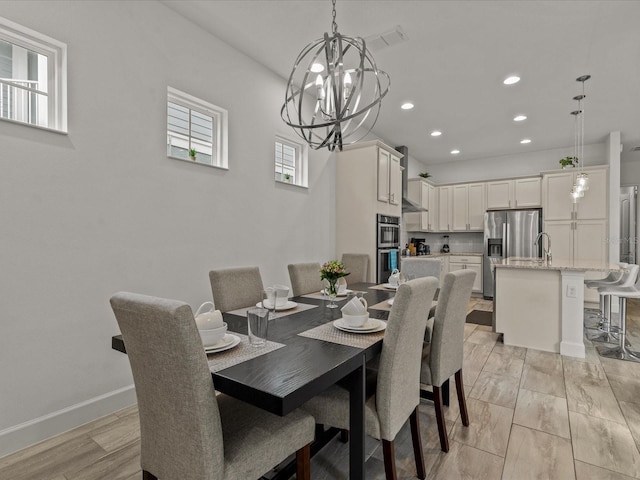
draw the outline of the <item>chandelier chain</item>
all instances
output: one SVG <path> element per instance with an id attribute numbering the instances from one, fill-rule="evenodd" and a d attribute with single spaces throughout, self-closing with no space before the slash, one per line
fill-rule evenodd
<path id="1" fill-rule="evenodd" d="M 335 18 L 336 20 L 336 0 L 332 0 L 332 33 L 335 35 L 337 32 L 338 27 Z"/>

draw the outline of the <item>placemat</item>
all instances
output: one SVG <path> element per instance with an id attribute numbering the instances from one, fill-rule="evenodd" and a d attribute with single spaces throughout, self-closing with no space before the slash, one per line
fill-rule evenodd
<path id="1" fill-rule="evenodd" d="M 374 285 L 376 286 L 369 287 L 369 289 L 373 289 L 380 290 L 387 292 L 394 292 L 397 290 L 393 289 L 387 288 L 381 285 Z"/>
<path id="2" fill-rule="evenodd" d="M 264 347 L 255 347 L 250 345 L 247 336 L 239 333 L 231 332 L 242 339 L 236 347 L 217 353 L 211 353 L 207 354 L 209 367 L 211 372 L 216 372 L 235 365 L 253 358 L 276 350 L 285 346 L 277 342 L 267 341 Z"/>
<path id="3" fill-rule="evenodd" d="M 288 310 L 278 311 L 274 313 L 270 311 L 269 319 L 271 320 L 281 318 L 286 316 L 313 308 L 317 308 L 317 305 L 313 305 L 296 302 L 298 305 L 294 308 Z M 248 309 L 258 308 L 254 306 L 250 307 L 247 307 L 227 312 L 228 313 L 240 316 L 246 317 Z"/>
<path id="4" fill-rule="evenodd" d="M 317 292 L 315 293 L 311 293 L 303 295 L 302 296 L 302 297 L 311 298 L 309 299 L 329 300 L 329 297 L 321 292 Z M 346 296 L 337 296 L 335 301 L 338 302 L 346 300 L 349 297 L 345 295 Z M 357 290 L 353 290 L 353 293 L 367 293 L 362 291 Z"/>
<path id="5" fill-rule="evenodd" d="M 333 322 L 330 322 L 297 334 L 304 337 L 327 341 L 357 348 L 367 348 L 384 337 L 385 330 L 378 332 L 366 334 L 350 333 L 340 330 L 333 326 Z"/>
<path id="6" fill-rule="evenodd" d="M 372 306 L 369 306 L 369 309 L 381 310 L 386 311 L 390 311 L 392 307 L 392 305 L 388 305 L 388 301 L 392 299 L 388 299 Z M 437 301 L 433 300 L 432 303 L 431 307 L 433 307 L 437 305 Z M 396 297 L 391 297 L 394 298 Z"/>

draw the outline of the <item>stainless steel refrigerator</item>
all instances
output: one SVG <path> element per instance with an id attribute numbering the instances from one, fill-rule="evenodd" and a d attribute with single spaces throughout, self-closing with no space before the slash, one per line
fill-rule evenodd
<path id="1" fill-rule="evenodd" d="M 620 201 L 620 261 L 625 263 L 636 264 L 637 255 L 636 228 L 636 214 L 638 186 L 621 186 Z"/>
<path id="2" fill-rule="evenodd" d="M 485 212 L 484 225 L 484 250 L 483 273 L 483 295 L 485 299 L 494 299 L 494 265 L 505 258 L 512 257 L 537 258 L 541 256 L 542 248 L 542 241 L 538 243 L 538 248 L 534 247 L 534 242 L 537 236 L 542 230 L 542 209 L 531 209 L 527 210 L 511 210 L 491 211 Z"/>

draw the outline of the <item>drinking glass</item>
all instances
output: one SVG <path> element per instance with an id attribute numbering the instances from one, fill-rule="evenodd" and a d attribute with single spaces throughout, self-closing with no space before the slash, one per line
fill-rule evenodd
<path id="1" fill-rule="evenodd" d="M 251 346 L 260 347 L 266 345 L 268 328 L 269 310 L 262 308 L 254 308 L 248 310 L 247 314 L 248 324 L 248 331 L 249 343 Z"/>
<path id="2" fill-rule="evenodd" d="M 277 301 L 278 297 L 277 293 L 277 289 L 269 287 L 262 291 L 262 308 L 266 309 L 270 311 L 275 314 Z"/>

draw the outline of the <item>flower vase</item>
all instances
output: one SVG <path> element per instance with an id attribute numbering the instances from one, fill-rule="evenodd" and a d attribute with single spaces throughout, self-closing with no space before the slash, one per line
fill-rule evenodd
<path id="1" fill-rule="evenodd" d="M 326 289 L 329 297 L 330 302 L 327 306 L 327 308 L 338 308 L 337 304 L 335 304 L 335 300 L 337 296 L 337 278 L 333 279 L 327 279 L 328 283 L 328 285 Z"/>

